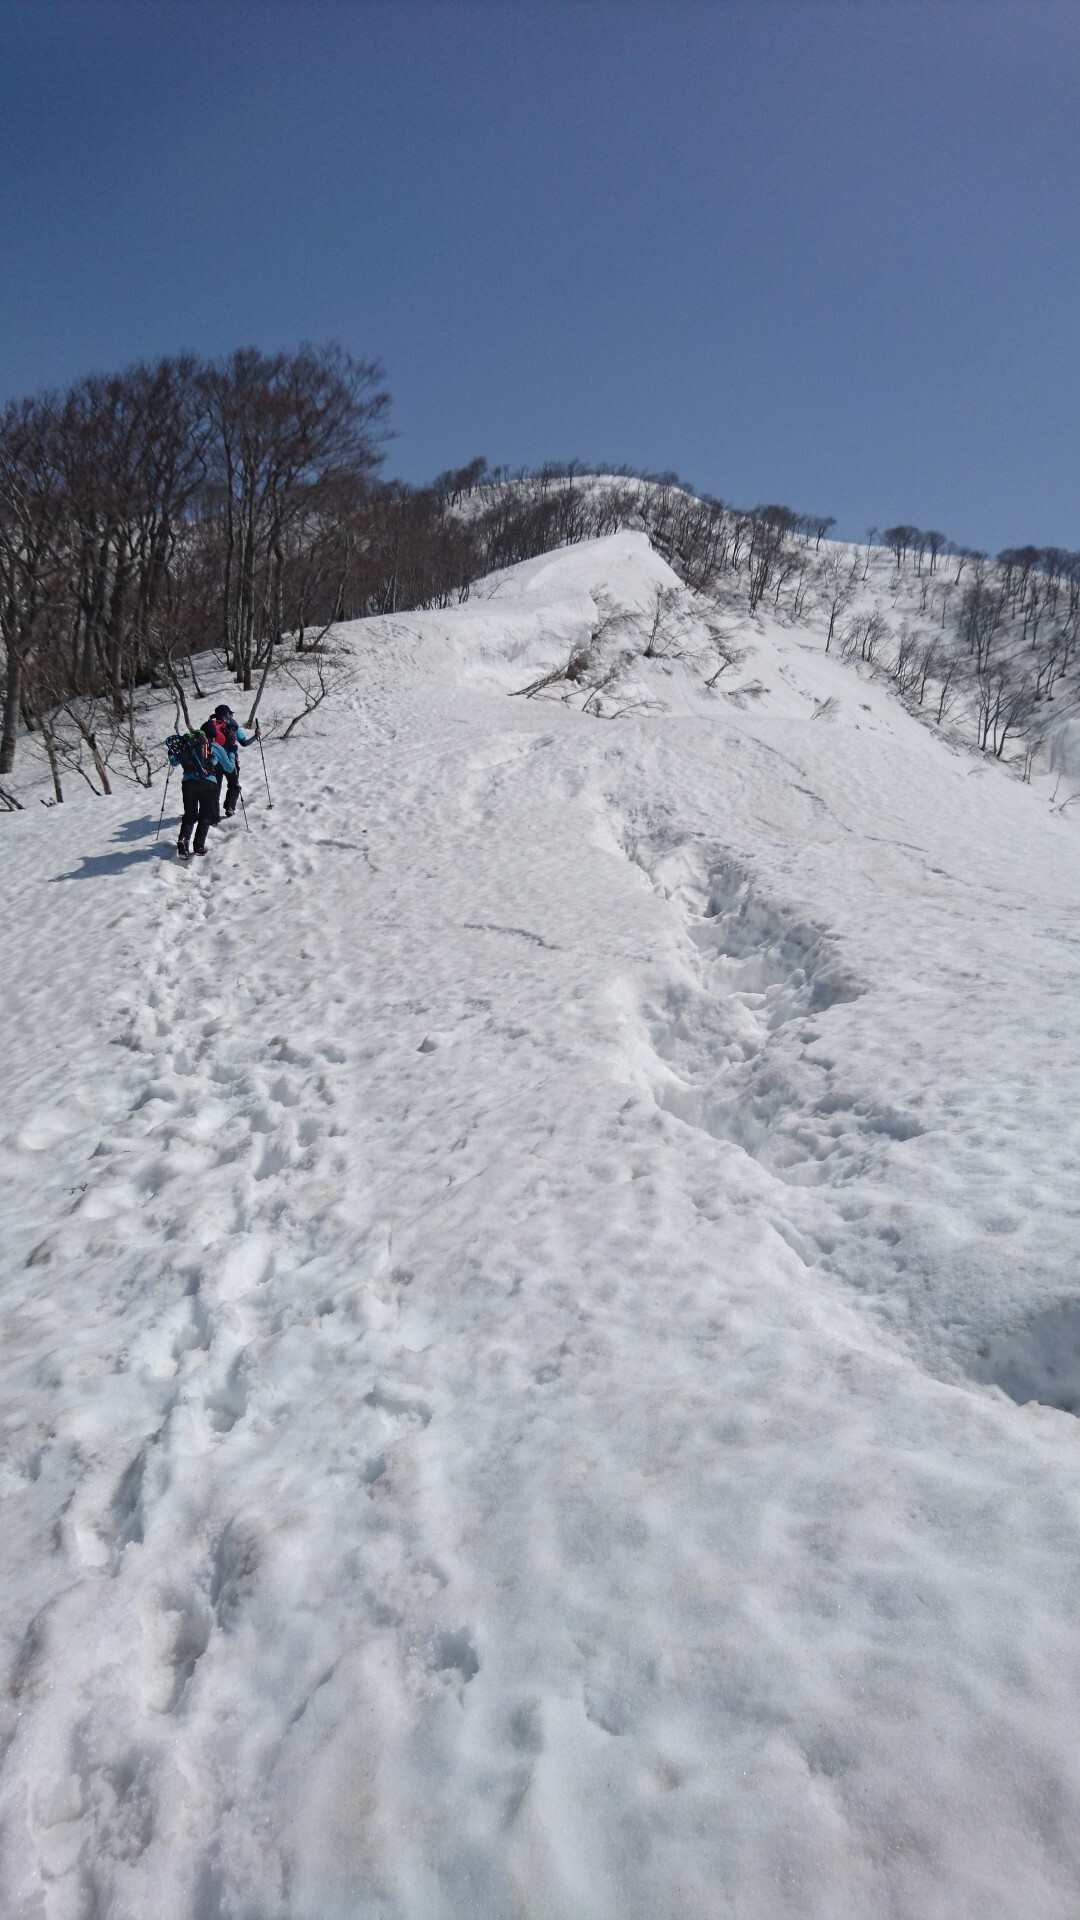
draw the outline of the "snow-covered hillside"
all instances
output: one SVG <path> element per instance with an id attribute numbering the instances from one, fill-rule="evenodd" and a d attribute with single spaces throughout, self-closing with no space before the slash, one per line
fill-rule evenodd
<path id="1" fill-rule="evenodd" d="M 161 787 L 4 817 L 2 891 L 6 946 L 2 1392 L 3 1644 L 0 1912 L 29 1920 L 855 1920 L 1057 1920 L 1080 1911 L 1080 1446 L 1079 1073 L 1073 1023 L 1080 928 L 1080 841 L 1047 792 L 948 742 L 798 627 L 712 631 L 641 536 L 624 533 L 531 562 L 482 586 L 465 607 L 352 626 L 353 682 L 267 755 L 274 811 L 248 762 L 249 833 L 235 820 L 188 869 L 153 839 Z M 606 621 L 603 658 L 525 699 L 520 691 L 582 657 Z M 648 660 L 623 643 L 662 609 L 668 624 Z"/>

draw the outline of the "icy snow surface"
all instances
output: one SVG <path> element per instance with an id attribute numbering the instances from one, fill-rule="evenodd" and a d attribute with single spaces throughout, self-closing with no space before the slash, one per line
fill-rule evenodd
<path id="1" fill-rule="evenodd" d="M 638 705 L 609 723 L 553 698 L 509 698 L 587 636 L 597 590 L 640 608 L 670 575 L 640 536 L 621 535 L 514 569 L 458 609 L 353 626 L 354 683 L 267 754 L 274 809 L 248 756 L 249 835 L 237 819 L 185 870 L 152 840 L 161 787 L 8 816 L 1 824 L 6 945 L 1 1513 L 4 1566 L 0 1909 L 6 1920 L 868 1920 L 1061 1920 L 1080 1912 L 1080 1341 L 1075 1006 L 1080 937 L 1080 842 L 1043 793 L 950 746 L 798 629 L 746 628 L 747 660 L 710 692 L 688 659 L 642 664 Z"/>

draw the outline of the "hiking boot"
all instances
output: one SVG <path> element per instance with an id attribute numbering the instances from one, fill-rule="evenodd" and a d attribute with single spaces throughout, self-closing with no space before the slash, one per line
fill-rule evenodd
<path id="1" fill-rule="evenodd" d="M 194 850 L 196 856 L 205 857 L 207 850 L 205 846 L 201 847 L 196 847 Z"/>
<path id="2" fill-rule="evenodd" d="M 179 839 L 177 845 L 177 853 L 178 857 L 185 860 L 189 857 L 190 851 L 189 843 L 184 839 Z"/>

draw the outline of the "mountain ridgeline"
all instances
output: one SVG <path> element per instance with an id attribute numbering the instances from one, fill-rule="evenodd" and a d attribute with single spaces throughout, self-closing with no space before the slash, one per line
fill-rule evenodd
<path id="1" fill-rule="evenodd" d="M 270 355 L 246 348 L 215 364 L 180 355 L 9 404 L 0 417 L 0 631 L 5 655 L 0 774 L 11 772 L 21 735 L 34 735 L 48 757 L 59 799 L 61 766 L 73 766 L 96 791 L 110 791 L 110 773 L 150 784 L 153 766 L 137 725 L 140 689 L 169 686 L 186 721 L 196 656 L 213 649 L 254 704 L 270 670 L 298 655 L 318 656 L 335 622 L 463 602 L 484 575 L 559 548 L 628 528 L 643 531 L 713 620 L 766 619 L 805 626 L 829 649 L 891 679 L 900 695 L 939 724 L 957 724 L 979 748 L 1030 775 L 1055 717 L 1072 706 L 1080 609 L 1080 553 L 1026 545 L 990 558 L 908 525 L 870 531 L 864 547 L 829 540 L 834 521 L 771 503 L 746 510 L 698 493 L 673 475 L 587 470 L 574 463 L 514 474 L 478 459 L 419 488 L 382 477 L 390 402 L 380 367 L 331 346 Z M 642 652 L 659 645 L 647 621 L 637 623 Z M 19 803 L 0 785 L 0 806 Z"/>

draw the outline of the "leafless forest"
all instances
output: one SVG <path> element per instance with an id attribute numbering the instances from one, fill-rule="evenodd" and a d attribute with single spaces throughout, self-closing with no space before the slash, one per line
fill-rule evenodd
<path id="1" fill-rule="evenodd" d="M 901 696 L 939 724 L 962 714 L 977 746 L 1030 774 L 1056 697 L 1072 692 L 1080 610 L 1080 553 L 1030 545 L 989 557 L 908 525 L 871 531 L 860 547 L 829 540 L 833 520 L 773 504 L 744 510 L 696 492 L 676 477 L 562 465 L 514 475 L 478 459 L 419 488 L 383 478 L 391 406 L 381 368 L 331 346 L 270 355 L 246 348 L 215 364 L 177 356 L 9 404 L 0 417 L 0 622 L 5 662 L 0 777 L 29 737 L 48 756 L 57 800 L 67 766 L 102 793 L 116 777 L 152 782 L 155 763 L 138 727 L 139 694 L 149 687 L 172 689 L 179 720 L 190 725 L 199 656 L 213 650 L 255 707 L 268 673 L 304 655 L 317 661 L 334 622 L 462 601 L 482 575 L 563 545 L 630 527 L 646 532 L 715 625 L 720 673 L 726 659 L 719 620 L 770 616 L 820 629 L 826 647 L 892 678 Z M 674 645 L 662 609 L 637 625 L 640 651 L 653 656 Z M 19 804 L 0 784 L 0 806 Z"/>

